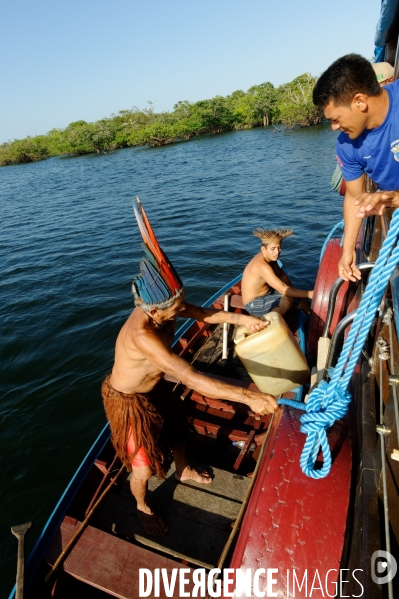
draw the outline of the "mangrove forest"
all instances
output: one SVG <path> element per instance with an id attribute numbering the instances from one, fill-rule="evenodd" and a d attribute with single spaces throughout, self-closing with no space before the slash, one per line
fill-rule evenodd
<path id="1" fill-rule="evenodd" d="M 272 83 L 268 82 L 253 86 L 246 92 L 239 90 L 226 97 L 218 96 L 208 100 L 202 100 L 197 102 L 181 101 L 176 104 L 172 112 L 156 113 L 153 105 L 150 101 L 145 109 L 132 108 L 91 123 L 82 120 L 71 123 L 64 129 L 53 129 L 46 134 L 6 142 L 0 145 L 0 166 L 41 160 L 55 156 L 94 153 L 109 153 L 118 148 L 133 146 L 159 146 L 190 139 L 202 135 L 265 126 L 281 126 L 287 129 L 310 126 L 320 123 L 323 117 L 322 112 L 312 104 L 312 91 L 317 79 L 309 74 L 303 74 L 292 81 L 275 88 Z"/>

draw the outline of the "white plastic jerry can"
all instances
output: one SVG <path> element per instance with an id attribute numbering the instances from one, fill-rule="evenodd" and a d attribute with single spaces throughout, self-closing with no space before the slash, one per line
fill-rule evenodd
<path id="1" fill-rule="evenodd" d="M 310 378 L 310 373 L 306 359 L 295 338 L 280 314 L 272 311 L 262 318 L 271 322 L 266 328 L 259 332 L 252 334 L 244 327 L 240 327 L 234 340 L 236 352 L 250 376 L 260 391 L 269 393 L 273 395 L 280 395 L 285 392 L 308 382 Z"/>

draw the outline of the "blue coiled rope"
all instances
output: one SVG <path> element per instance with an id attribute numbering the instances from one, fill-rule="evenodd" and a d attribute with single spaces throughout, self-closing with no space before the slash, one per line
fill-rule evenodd
<path id="1" fill-rule="evenodd" d="M 323 381 L 312 391 L 306 404 L 280 398 L 277 403 L 305 409 L 305 414 L 301 416 L 301 431 L 308 434 L 300 460 L 301 469 L 307 476 L 317 479 L 324 478 L 330 472 L 332 461 L 326 430 L 333 425 L 336 420 L 343 417 L 347 411 L 351 396 L 347 389 L 349 383 L 385 290 L 395 268 L 399 262 L 399 249 L 398 245 L 399 229 L 399 210 L 395 210 L 392 220 L 390 229 L 380 251 L 350 331 L 342 349 L 340 357 L 335 367 L 329 371 L 330 382 Z M 323 454 L 323 464 L 321 469 L 315 469 L 315 465 L 320 448 Z"/>

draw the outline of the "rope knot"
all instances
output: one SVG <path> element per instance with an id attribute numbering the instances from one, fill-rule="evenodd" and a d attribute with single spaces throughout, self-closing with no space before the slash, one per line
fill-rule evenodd
<path id="1" fill-rule="evenodd" d="M 317 388 L 312 391 L 309 397 L 309 401 L 306 405 L 306 413 L 299 418 L 302 424 L 300 431 L 308 434 L 300 460 L 300 465 L 303 472 L 307 475 L 313 478 L 322 478 L 328 474 L 331 468 L 331 452 L 327 438 L 326 430 L 333 425 L 336 420 L 341 418 L 346 414 L 350 400 L 350 394 L 340 386 L 331 382 L 322 381 Z M 321 469 L 315 469 L 315 464 L 321 447 L 323 455 L 323 465 Z"/>

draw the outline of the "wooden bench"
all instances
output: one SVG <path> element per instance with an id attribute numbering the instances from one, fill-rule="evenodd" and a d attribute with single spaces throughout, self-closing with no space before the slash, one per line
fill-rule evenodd
<path id="1" fill-rule="evenodd" d="M 229 307 L 232 308 L 237 309 L 241 309 L 241 310 L 245 309 L 242 299 L 242 295 L 234 294 L 230 296 L 229 301 Z M 213 304 L 215 308 L 219 309 L 223 309 L 224 307 L 224 296 L 220 296 Z"/>
<path id="2" fill-rule="evenodd" d="M 187 567 L 176 561 L 150 551 L 117 537 L 90 526 L 87 526 L 62 566 L 63 570 L 80 581 L 106 592 L 121 599 L 134 599 L 139 597 L 139 568 L 147 568 L 154 574 L 154 568 L 166 568 L 169 582 L 171 578 L 172 569 Z M 52 566 L 60 553 L 75 533 L 81 523 L 66 517 L 48 550 L 46 559 Z M 177 576 L 175 588 L 173 597 L 179 597 L 179 576 Z M 165 599 L 164 586 L 161 580 L 160 589 L 160 597 Z M 192 586 L 191 582 L 185 586 L 185 590 L 189 593 Z M 191 573 L 184 576 L 191 581 Z M 154 596 L 153 591 L 150 596 Z"/>

